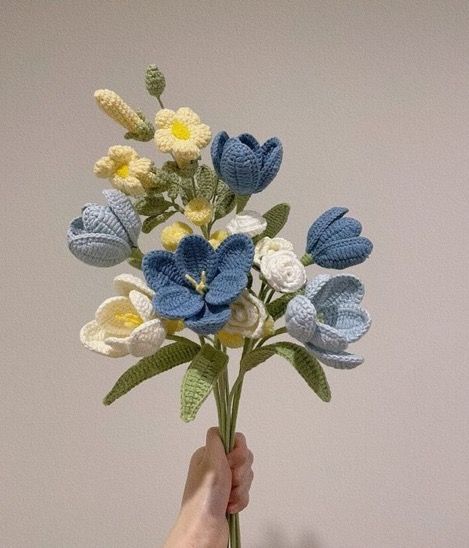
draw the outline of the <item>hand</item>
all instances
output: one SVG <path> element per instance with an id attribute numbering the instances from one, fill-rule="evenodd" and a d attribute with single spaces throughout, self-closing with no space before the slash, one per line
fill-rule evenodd
<path id="1" fill-rule="evenodd" d="M 218 428 L 212 427 L 207 432 L 205 446 L 200 448 L 192 455 L 179 515 L 176 523 L 165 545 L 166 548 L 183 546 L 200 548 L 207 547 L 214 548 L 219 546 L 225 548 L 228 541 L 228 524 L 225 516 L 226 512 L 233 513 L 241 512 L 249 503 L 249 491 L 253 478 L 252 464 L 254 455 L 247 447 L 244 435 L 236 432 L 234 449 L 226 456 Z"/>

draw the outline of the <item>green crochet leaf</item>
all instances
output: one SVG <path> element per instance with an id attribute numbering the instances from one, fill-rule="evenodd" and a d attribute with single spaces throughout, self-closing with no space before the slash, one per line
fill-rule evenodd
<path id="1" fill-rule="evenodd" d="M 266 305 L 267 310 L 274 320 L 278 319 L 284 315 L 288 304 L 295 296 L 302 293 L 301 289 L 300 291 L 295 292 L 282 295 L 282 296 Z"/>
<path id="2" fill-rule="evenodd" d="M 202 404 L 208 396 L 218 376 L 228 362 L 228 355 L 218 350 L 207 344 L 201 347 L 199 352 L 194 358 L 184 376 L 181 387 L 181 418 L 186 422 L 194 420 Z"/>
<path id="3" fill-rule="evenodd" d="M 266 212 L 263 216 L 267 221 L 267 227 L 262 236 L 272 238 L 276 236 L 281 230 L 287 222 L 290 210 L 290 206 L 285 203 L 281 203 L 276 205 Z"/>
<path id="4" fill-rule="evenodd" d="M 152 216 L 160 214 L 164 212 L 172 205 L 171 202 L 166 201 L 162 195 L 163 194 L 157 194 L 150 194 L 144 197 L 137 200 L 134 205 L 135 210 L 141 215 Z"/>
<path id="5" fill-rule="evenodd" d="M 177 211 L 171 210 L 172 211 L 167 211 L 158 215 L 151 216 L 144 220 L 142 227 L 142 233 L 150 233 L 155 227 L 164 222 L 168 220 Z"/>
<path id="6" fill-rule="evenodd" d="M 217 188 L 217 196 L 215 202 L 215 206 L 214 219 L 217 220 L 225 216 L 233 210 L 236 204 L 236 196 L 223 181 L 219 180 Z"/>
<path id="7" fill-rule="evenodd" d="M 143 253 L 141 251 L 138 247 L 134 247 L 133 249 L 132 247 L 132 253 L 128 260 L 128 263 L 135 268 L 141 270 L 141 265 L 143 257 Z"/>
<path id="8" fill-rule="evenodd" d="M 179 341 L 163 347 L 153 355 L 142 359 L 124 373 L 117 381 L 113 388 L 106 396 L 103 401 L 104 405 L 109 405 L 145 380 L 164 372 L 178 365 L 188 362 L 193 359 L 200 349 L 199 345 L 187 339 L 185 342 Z"/>
<path id="9" fill-rule="evenodd" d="M 218 177 L 214 170 L 205 165 L 201 165 L 197 170 L 195 177 L 196 179 L 197 195 L 205 198 L 210 201 L 213 197 L 217 187 L 218 181 Z"/>
<path id="10" fill-rule="evenodd" d="M 244 357 L 241 361 L 241 365 L 246 372 L 262 363 L 274 355 L 278 355 L 289 361 L 322 401 L 329 402 L 331 398 L 331 392 L 323 369 L 317 359 L 313 356 L 303 347 L 293 343 L 284 341 L 262 347 L 251 352 Z"/>

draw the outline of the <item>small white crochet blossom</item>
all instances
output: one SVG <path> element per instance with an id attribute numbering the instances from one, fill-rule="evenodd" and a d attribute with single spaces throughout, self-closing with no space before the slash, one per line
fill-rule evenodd
<path id="1" fill-rule="evenodd" d="M 258 235 L 264 232 L 267 226 L 267 220 L 258 212 L 251 210 L 244 210 L 233 218 L 226 227 L 229 234 L 243 233 L 251 237 Z"/>
<path id="2" fill-rule="evenodd" d="M 280 237 L 271 238 L 269 237 L 265 237 L 258 241 L 255 247 L 254 262 L 256 265 L 260 266 L 261 260 L 264 256 L 277 252 L 281 250 L 286 250 L 293 251 L 293 244 L 287 240 Z"/>
<path id="3" fill-rule="evenodd" d="M 227 324 L 223 327 L 223 331 L 227 333 L 240 335 L 244 337 L 257 338 L 262 336 L 264 327 L 267 317 L 267 312 L 264 303 L 259 299 L 250 293 L 248 290 L 244 290 L 240 297 L 231 305 L 231 316 Z"/>
<path id="4" fill-rule="evenodd" d="M 93 351 L 111 357 L 120 357 L 130 354 L 137 357 L 143 357 L 152 355 L 159 349 L 166 337 L 166 330 L 161 320 L 155 316 L 151 299 L 154 293 L 142 280 L 129 274 L 123 274 L 114 278 L 114 287 L 119 296 L 109 298 L 100 305 L 95 314 L 95 319 L 87 323 L 80 331 L 80 339 L 83 345 Z"/>
<path id="5" fill-rule="evenodd" d="M 181 159 L 185 161 L 195 160 L 199 157 L 201 149 L 207 146 L 211 138 L 211 132 L 209 126 L 202 123 L 199 116 L 188 107 L 182 107 L 175 111 L 168 109 L 163 109 L 157 112 L 155 119 L 156 130 L 154 137 L 157 148 L 162 152 L 172 153 L 176 159 Z"/>
<path id="6" fill-rule="evenodd" d="M 145 194 L 146 190 L 151 188 L 154 178 L 152 171 L 153 163 L 149 158 L 139 157 L 137 152 L 130 146 L 115 145 L 108 149 L 108 155 L 101 158 L 94 164 L 94 172 L 97 177 L 110 179 L 113 186 L 128 195 L 135 196 L 140 196 Z"/>
<path id="7" fill-rule="evenodd" d="M 284 293 L 291 293 L 297 291 L 305 285 L 307 278 L 304 266 L 293 252 L 289 250 L 281 250 L 271 254 L 264 255 L 260 264 L 261 272 L 264 277 L 270 286 L 277 291 Z"/>

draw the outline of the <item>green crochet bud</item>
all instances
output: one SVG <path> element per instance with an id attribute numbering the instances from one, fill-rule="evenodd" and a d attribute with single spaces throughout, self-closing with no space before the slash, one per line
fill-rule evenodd
<path id="1" fill-rule="evenodd" d="M 147 90 L 152 96 L 159 98 L 163 92 L 165 88 L 166 83 L 165 78 L 163 74 L 156 65 L 149 65 L 146 71 L 145 81 Z"/>

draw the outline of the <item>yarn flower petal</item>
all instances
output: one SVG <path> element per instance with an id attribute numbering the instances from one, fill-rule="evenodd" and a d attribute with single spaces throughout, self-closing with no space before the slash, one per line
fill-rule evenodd
<path id="1" fill-rule="evenodd" d="M 158 318 L 152 319 L 154 320 L 147 321 L 135 329 L 131 335 L 128 345 L 128 350 L 131 355 L 138 357 L 143 357 L 152 355 L 161 347 L 166 337 L 166 331 L 161 320 Z"/>
<path id="2" fill-rule="evenodd" d="M 108 334 L 94 319 L 83 326 L 80 331 L 80 342 L 88 349 L 106 356 L 115 358 L 124 356 L 128 354 L 127 348 L 123 347 L 119 348 L 108 344 L 106 341 Z"/>
<path id="3" fill-rule="evenodd" d="M 147 284 L 154 290 L 160 289 L 161 287 L 175 285 L 181 285 L 186 286 L 186 282 L 176 265 L 174 254 L 170 252 L 158 250 L 154 250 L 144 255 L 142 262 L 142 268 Z"/>
<path id="4" fill-rule="evenodd" d="M 237 267 L 247 274 L 251 268 L 254 255 L 254 246 L 251 239 L 247 236 L 242 234 L 237 234 L 225 239 L 220 245 L 217 250 L 218 262 L 218 270 L 231 270 Z"/>
<path id="5" fill-rule="evenodd" d="M 214 278 L 210 285 L 209 289 L 206 295 L 205 299 L 208 304 L 217 305 L 229 304 L 239 296 L 247 284 L 247 276 L 243 271 L 238 269 L 236 270 L 224 270 Z"/>
<path id="6" fill-rule="evenodd" d="M 195 279 L 199 278 L 202 272 L 206 273 L 207 281 L 211 281 L 216 271 L 217 263 L 217 254 L 207 240 L 196 235 L 189 235 L 182 239 L 175 253 L 175 263 L 181 275 L 184 276 L 188 275 Z"/>
<path id="7" fill-rule="evenodd" d="M 184 286 L 172 285 L 163 287 L 157 291 L 153 302 L 158 314 L 167 319 L 178 319 L 187 316 L 191 316 L 196 314 L 204 307 L 204 301 L 201 295 Z"/>
<path id="8" fill-rule="evenodd" d="M 310 343 L 306 343 L 306 348 L 324 364 L 337 369 L 352 369 L 363 363 L 363 357 L 343 351 L 336 352 L 324 351 L 319 349 Z"/>
<path id="9" fill-rule="evenodd" d="M 229 306 L 219 305 L 221 306 L 211 305 L 207 303 L 203 309 L 199 313 L 192 317 L 185 320 L 185 325 L 190 329 L 201 335 L 206 335 L 215 333 L 221 329 L 226 324 L 229 319 L 231 314 Z"/>

